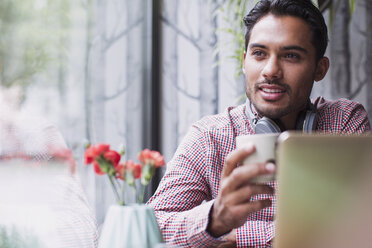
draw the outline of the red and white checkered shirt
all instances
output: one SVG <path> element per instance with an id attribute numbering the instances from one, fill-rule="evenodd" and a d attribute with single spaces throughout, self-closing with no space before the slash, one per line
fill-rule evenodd
<path id="1" fill-rule="evenodd" d="M 222 244 L 222 237 L 214 238 L 206 231 L 209 219 L 209 213 L 219 190 L 221 174 L 225 158 L 228 154 L 236 148 L 235 138 L 241 135 L 254 134 L 249 120 L 245 114 L 245 104 L 240 106 L 228 108 L 226 112 L 217 115 L 205 117 L 193 125 L 177 150 L 174 156 L 167 166 L 167 170 L 155 194 L 148 202 L 154 209 L 161 230 L 166 242 L 177 247 L 207 247 Z M 334 101 L 327 101 L 320 97 L 313 102 L 317 112 L 318 120 L 316 129 L 320 132 L 335 133 L 362 133 L 370 130 L 370 126 L 366 112 L 362 105 L 345 99 Z M 237 241 L 237 247 L 269 247 L 275 233 L 273 219 L 276 207 L 276 196 L 271 197 L 273 203 L 271 207 L 262 210 L 249 215 L 245 224 L 237 229 L 236 237 Z M 277 189 L 277 182 L 268 183 Z M 262 198 L 263 194 L 252 198 L 252 200 Z"/>

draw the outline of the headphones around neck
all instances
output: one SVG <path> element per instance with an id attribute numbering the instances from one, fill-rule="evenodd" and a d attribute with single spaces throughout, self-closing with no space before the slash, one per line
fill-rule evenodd
<path id="1" fill-rule="evenodd" d="M 246 103 L 246 107 L 245 111 L 246 115 L 249 119 L 255 134 L 270 133 L 280 133 L 286 130 L 284 126 L 279 119 L 275 120 L 269 118 L 264 116 L 260 119 L 257 113 L 253 112 L 252 105 L 247 97 Z M 313 105 L 309 99 L 306 109 L 300 112 L 297 118 L 296 123 L 296 130 L 300 130 L 307 133 L 310 133 L 315 130 L 317 122 L 316 113 Z"/>

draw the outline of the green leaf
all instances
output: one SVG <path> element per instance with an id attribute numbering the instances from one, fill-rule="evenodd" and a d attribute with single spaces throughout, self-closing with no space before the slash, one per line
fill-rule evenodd
<path id="1" fill-rule="evenodd" d="M 132 172 L 131 171 L 127 171 L 125 174 L 125 179 L 126 183 L 130 186 L 134 186 L 135 180 L 135 179 Z"/>
<path id="2" fill-rule="evenodd" d="M 352 15 L 354 13 L 356 4 L 356 0 L 349 0 L 350 10 L 350 14 Z"/>
<path id="3" fill-rule="evenodd" d="M 18 85 L 25 88 L 34 83 L 40 83 L 35 79 L 35 75 L 43 75 L 37 78 L 46 78 L 45 83 L 59 83 L 55 78 L 54 71 L 49 69 L 51 65 L 58 64 L 60 69 L 67 68 L 67 54 L 69 39 L 71 32 L 71 21 L 70 10 L 71 0 L 47 1 L 41 1 L 25 0 L 21 1 L 3 0 L 0 3 L 0 31 L 2 35 L 0 38 L 0 56 L 2 64 L 2 69 L 1 81 L 4 86 Z M 35 9 L 35 2 L 46 2 Z"/>
<path id="4" fill-rule="evenodd" d="M 313 4 L 317 7 L 319 8 L 318 0 L 312 0 Z"/>
<path id="5" fill-rule="evenodd" d="M 141 184 L 145 186 L 147 186 L 150 182 L 152 178 L 155 171 L 155 167 L 149 163 L 147 163 L 142 167 L 141 180 Z"/>

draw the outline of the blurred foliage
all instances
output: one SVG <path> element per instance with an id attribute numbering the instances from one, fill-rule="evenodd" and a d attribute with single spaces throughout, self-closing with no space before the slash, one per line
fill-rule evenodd
<path id="1" fill-rule="evenodd" d="M 43 248 L 45 247 L 33 233 L 28 230 L 27 232 L 22 232 L 18 231 L 14 226 L 11 230 L 4 226 L 0 226 L 0 248 Z"/>
<path id="2" fill-rule="evenodd" d="M 237 63 L 235 74 L 237 78 L 242 75 L 243 59 L 243 55 L 245 51 L 245 28 L 243 18 L 248 13 L 247 4 L 251 2 L 255 4 L 260 0 L 222 0 L 220 8 L 218 9 L 219 13 L 216 14 L 222 14 L 223 20 L 230 25 L 226 28 L 221 28 L 220 30 L 228 34 L 232 37 L 231 39 L 234 44 L 234 50 L 230 58 L 234 59 Z M 311 0 L 320 10 L 322 12 L 329 10 L 329 25 L 332 29 L 333 24 L 333 20 L 334 12 L 338 7 L 341 1 L 345 0 Z M 348 0 L 350 8 L 350 21 L 355 8 L 356 0 Z M 245 95 L 241 95 L 237 101 L 237 102 L 241 102 L 245 99 Z M 216 49 L 215 53 L 219 53 L 220 47 L 224 45 L 219 43 L 219 47 Z"/>
<path id="3" fill-rule="evenodd" d="M 312 0 L 313 4 L 319 8 L 319 5 L 318 0 Z"/>
<path id="4" fill-rule="evenodd" d="M 237 66 L 235 76 L 238 77 L 242 75 L 243 58 L 245 43 L 245 26 L 243 20 L 244 17 L 247 13 L 247 0 L 225 0 L 221 5 L 218 11 L 222 14 L 224 22 L 228 23 L 229 25 L 228 27 L 219 29 L 222 31 L 232 36 L 231 41 L 234 45 L 234 49 L 231 56 L 228 57 L 237 61 Z"/>
<path id="5" fill-rule="evenodd" d="M 341 1 L 345 1 L 343 0 L 331 0 L 333 1 L 329 1 L 329 4 L 324 6 L 327 8 L 320 10 L 323 12 L 328 8 L 330 12 L 329 17 L 329 26 L 332 28 L 334 24 L 334 17 L 335 13 L 338 9 L 341 2 Z M 349 24 L 350 26 L 351 19 L 355 10 L 356 0 L 349 0 L 349 9 L 350 13 L 349 20 Z"/>
<path id="6" fill-rule="evenodd" d="M 67 57 L 67 52 L 70 22 L 69 13 L 71 0 L 0 0 L 0 59 L 1 63 L 0 82 L 2 86 L 9 87 L 13 85 L 18 85 L 25 88 L 38 79 L 40 74 L 44 81 L 49 83 L 58 82 L 54 79 L 57 73 L 51 68 L 59 68 L 67 65 L 60 62 L 62 57 Z"/>
<path id="7" fill-rule="evenodd" d="M 245 43 L 245 28 L 243 20 L 244 16 L 248 13 L 247 6 L 247 2 L 252 1 L 257 4 L 258 0 L 227 0 L 223 0 L 219 9 L 217 10 L 222 14 L 224 22 L 231 24 L 228 28 L 221 28 L 220 30 L 227 33 L 231 35 L 233 44 L 235 44 L 233 53 L 230 57 L 237 61 L 236 75 L 237 77 L 241 76 L 242 72 L 243 58 Z M 332 27 L 333 14 L 334 8 L 337 7 L 340 2 L 345 0 L 311 0 L 318 8 L 320 4 L 320 6 L 325 9 L 321 9 L 322 12 L 330 8 L 330 18 L 329 23 Z M 348 0 L 350 5 L 350 14 L 352 15 L 355 9 L 356 0 Z M 220 50 L 216 49 L 216 53 Z"/>

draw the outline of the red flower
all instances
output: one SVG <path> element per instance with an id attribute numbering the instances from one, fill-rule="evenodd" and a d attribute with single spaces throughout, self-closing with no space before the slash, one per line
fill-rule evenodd
<path id="1" fill-rule="evenodd" d="M 95 161 L 93 163 L 94 170 L 96 174 L 101 175 L 105 174 L 101 169 L 99 164 Z"/>
<path id="2" fill-rule="evenodd" d="M 127 170 L 132 172 L 134 178 L 137 179 L 141 177 L 141 168 L 142 168 L 140 164 L 135 164 L 133 161 L 129 160 L 126 162 L 126 166 Z"/>
<path id="3" fill-rule="evenodd" d="M 115 168 L 117 167 L 121 157 L 119 153 L 113 150 L 110 150 L 106 151 L 103 155 L 103 157 L 108 161 L 112 163 L 112 164 Z"/>
<path id="4" fill-rule="evenodd" d="M 109 151 L 110 145 L 106 144 L 96 144 L 98 145 L 89 146 L 86 150 L 84 156 L 84 160 L 85 164 L 90 164 L 98 157 L 104 153 L 108 151 Z"/>
<path id="5" fill-rule="evenodd" d="M 151 151 L 149 149 L 145 149 L 143 150 L 139 153 L 138 158 L 141 162 L 145 164 L 147 160 L 151 159 Z"/>
<path id="6" fill-rule="evenodd" d="M 115 168 L 117 173 L 116 176 L 118 178 L 122 180 L 124 180 L 125 170 L 126 170 L 125 165 L 126 164 L 117 164 L 119 165 Z"/>
<path id="7" fill-rule="evenodd" d="M 164 157 L 157 151 L 153 151 L 152 154 L 152 159 L 154 160 L 155 164 L 154 163 L 155 167 L 160 167 L 164 165 L 165 164 Z"/>
<path id="8" fill-rule="evenodd" d="M 146 164 L 148 163 L 156 167 L 160 167 L 164 165 L 165 164 L 163 156 L 157 151 L 150 151 L 149 149 L 145 149 L 138 155 L 138 159 L 144 164 Z"/>
<path id="9" fill-rule="evenodd" d="M 155 168 L 162 166 L 165 164 L 163 156 L 157 151 L 152 151 L 148 149 L 145 149 L 138 154 L 138 158 L 141 162 L 141 164 L 135 163 L 129 159 L 124 163 L 119 163 L 124 153 L 124 149 L 122 154 L 110 149 L 110 145 L 106 144 L 96 144 L 88 147 L 84 154 L 84 162 L 87 164 L 93 164 L 94 171 L 98 175 L 102 175 L 106 174 L 109 178 L 115 194 L 120 205 L 124 205 L 123 194 L 125 185 L 136 187 L 136 179 L 141 179 L 140 181 L 143 187 L 144 192 L 146 186 L 149 184 L 155 172 Z M 66 151 L 58 151 L 62 153 L 59 156 L 72 158 L 71 153 Z M 139 196 L 138 201 L 143 203 L 143 192 Z M 119 182 L 118 179 L 125 180 L 125 182 Z"/>
<path id="10" fill-rule="evenodd" d="M 87 165 L 92 163 L 93 162 L 93 158 L 89 156 L 85 153 L 84 156 L 84 163 L 87 164 Z"/>
<path id="11" fill-rule="evenodd" d="M 110 149 L 110 145 L 108 144 L 98 144 L 93 147 L 95 147 L 94 151 L 95 149 L 95 157 L 96 157 L 104 153 Z"/>
<path id="12" fill-rule="evenodd" d="M 122 164 L 124 163 L 119 164 L 116 168 L 117 176 L 117 178 L 124 180 L 125 180 L 125 176 L 127 172 L 132 173 L 134 179 L 137 179 L 141 177 L 141 172 L 142 166 L 139 164 L 137 164 L 130 160 L 127 160 L 126 163 Z"/>
<path id="13" fill-rule="evenodd" d="M 94 150 L 93 146 L 91 146 L 87 148 L 84 154 L 84 163 L 86 164 L 90 164 L 92 163 L 94 159 L 93 154 L 93 150 Z"/>

